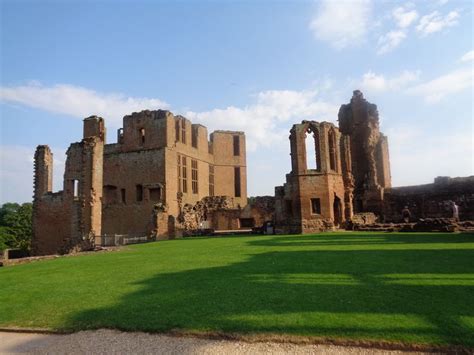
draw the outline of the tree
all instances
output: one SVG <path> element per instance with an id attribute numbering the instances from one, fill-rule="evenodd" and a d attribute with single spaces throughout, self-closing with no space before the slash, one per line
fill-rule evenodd
<path id="1" fill-rule="evenodd" d="M 21 205 L 14 203 L 6 203 L 0 207 L 0 250 L 7 248 L 18 248 L 27 251 L 29 251 L 31 247 L 32 231 L 32 203 L 25 203 Z"/>

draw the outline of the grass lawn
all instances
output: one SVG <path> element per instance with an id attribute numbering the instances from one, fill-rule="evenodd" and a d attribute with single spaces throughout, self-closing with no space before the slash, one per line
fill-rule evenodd
<path id="1" fill-rule="evenodd" d="M 474 235 L 430 233 L 325 233 L 311 236 L 261 236 L 183 239 L 132 246 L 120 252 L 101 253 L 47 260 L 24 265 L 0 268 L 0 327 L 37 327 L 58 330 L 76 330 L 106 327 L 125 330 L 164 331 L 175 329 L 194 331 L 218 331 L 248 333 L 277 333 L 334 338 L 428 344 L 459 344 L 474 348 Z"/>

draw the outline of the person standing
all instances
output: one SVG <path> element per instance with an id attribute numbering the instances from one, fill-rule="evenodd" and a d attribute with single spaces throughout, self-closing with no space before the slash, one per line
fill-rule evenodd
<path id="1" fill-rule="evenodd" d="M 402 216 L 403 220 L 405 223 L 409 223 L 411 217 L 411 213 L 408 207 L 409 206 L 405 206 L 403 210 L 402 211 Z"/>

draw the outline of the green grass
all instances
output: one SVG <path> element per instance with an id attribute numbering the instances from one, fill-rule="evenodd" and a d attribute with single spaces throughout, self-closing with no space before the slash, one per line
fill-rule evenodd
<path id="1" fill-rule="evenodd" d="M 326 233 L 312 236 L 273 236 L 202 238 L 167 241 L 133 246 L 123 251 L 62 258 L 0 269 L 0 327 L 37 327 L 58 330 L 75 330 L 107 327 L 125 330 L 164 331 L 175 329 L 194 331 L 218 331 L 248 333 L 277 333 L 347 339 L 402 342 L 406 343 L 474 346 L 474 234 Z"/>

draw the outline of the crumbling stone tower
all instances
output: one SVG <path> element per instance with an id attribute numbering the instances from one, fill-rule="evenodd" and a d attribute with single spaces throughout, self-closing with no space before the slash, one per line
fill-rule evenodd
<path id="1" fill-rule="evenodd" d="M 94 245 L 94 237 L 101 235 L 103 168 L 103 152 L 105 136 L 104 119 L 94 116 L 84 119 L 84 138 L 80 143 L 72 143 L 67 152 L 66 167 L 64 177 L 64 189 L 56 193 L 52 192 L 53 155 L 49 147 L 45 145 L 38 146 L 35 155 L 34 200 L 33 205 L 33 252 L 37 255 L 88 249 Z"/>
<path id="2" fill-rule="evenodd" d="M 294 124 L 290 132 L 290 138 L 292 170 L 286 177 L 286 184 L 275 188 L 275 223 L 280 232 L 287 233 L 311 233 L 329 229 L 342 223 L 345 218 L 345 207 L 344 200 L 345 192 L 342 171 L 340 145 L 341 135 L 337 127 L 327 122 L 304 121 L 300 124 Z M 316 166 L 311 167 L 308 164 L 311 153 L 315 155 Z M 307 151 L 306 144 L 307 139 L 311 139 L 311 151 Z"/>
<path id="3" fill-rule="evenodd" d="M 353 204 L 354 212 L 373 212 L 379 215 L 383 212 L 384 189 L 391 187 L 390 168 L 387 137 L 379 131 L 379 118 L 377 106 L 364 99 L 362 92 L 355 90 L 350 103 L 341 106 L 338 116 L 340 132 L 345 136 L 343 145 L 343 153 L 347 158 L 347 164 L 343 165 L 344 174 L 347 188 L 353 183 Z M 350 195 L 349 188 L 346 192 Z"/>

